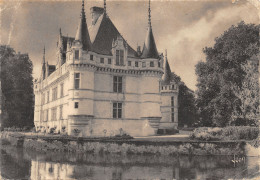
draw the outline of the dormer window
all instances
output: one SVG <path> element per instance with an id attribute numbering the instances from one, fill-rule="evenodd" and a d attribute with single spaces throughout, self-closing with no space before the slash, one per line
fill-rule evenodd
<path id="1" fill-rule="evenodd" d="M 121 67 L 124 63 L 124 51 L 122 50 L 116 50 L 116 65 L 121 65 Z"/>
<path id="2" fill-rule="evenodd" d="M 104 63 L 104 58 L 100 58 L 100 63 Z"/>
<path id="3" fill-rule="evenodd" d="M 150 63 L 150 67 L 154 67 L 154 62 L 152 60 Z"/>
<path id="4" fill-rule="evenodd" d="M 75 60 L 79 60 L 79 50 L 75 50 Z"/>

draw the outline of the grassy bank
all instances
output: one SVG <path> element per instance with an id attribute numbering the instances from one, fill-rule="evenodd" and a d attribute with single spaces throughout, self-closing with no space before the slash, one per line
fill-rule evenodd
<path id="1" fill-rule="evenodd" d="M 23 136 L 23 148 L 33 149 L 37 151 L 47 152 L 51 151 L 56 152 L 56 151 L 63 152 L 78 152 L 82 153 L 103 154 L 145 154 L 172 155 L 223 155 L 244 154 L 244 142 L 219 143 L 201 142 L 180 142 L 169 144 L 165 142 L 161 144 L 157 142 L 146 142 L 123 140 L 113 140 L 105 139 L 101 140 L 93 139 L 88 139 L 76 138 L 72 139 L 62 138 L 56 139 L 44 137 L 45 138 L 34 138 Z M 1 137 L 6 141 L 9 141 L 13 145 L 17 144 L 17 139 L 21 139 L 22 135 L 9 133 L 2 133 Z"/>

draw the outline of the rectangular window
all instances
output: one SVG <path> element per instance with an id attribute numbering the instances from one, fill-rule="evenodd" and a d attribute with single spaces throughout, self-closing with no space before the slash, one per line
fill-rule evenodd
<path id="1" fill-rule="evenodd" d="M 171 119 L 173 123 L 174 121 L 174 108 L 172 108 L 171 112 L 172 110 Z"/>
<path id="2" fill-rule="evenodd" d="M 79 60 L 79 50 L 75 50 L 75 60 Z"/>
<path id="3" fill-rule="evenodd" d="M 171 97 L 171 106 L 174 107 L 174 97 Z"/>
<path id="4" fill-rule="evenodd" d="M 161 67 L 161 64 L 162 63 L 158 62 L 158 67 Z"/>
<path id="5" fill-rule="evenodd" d="M 48 121 L 48 117 L 49 115 L 48 114 L 49 110 L 47 108 L 46 113 L 46 121 Z"/>
<path id="6" fill-rule="evenodd" d="M 138 61 L 135 62 L 135 67 L 138 67 Z"/>
<path id="7" fill-rule="evenodd" d="M 114 76 L 113 79 L 113 91 L 118 93 L 122 93 L 122 77 L 120 76 Z"/>
<path id="8" fill-rule="evenodd" d="M 60 108 L 60 119 L 63 119 L 63 105 L 61 105 Z"/>
<path id="9" fill-rule="evenodd" d="M 51 109 L 52 113 L 51 111 L 52 115 L 51 120 L 54 121 L 56 120 L 57 116 L 57 108 L 53 108 Z"/>
<path id="10" fill-rule="evenodd" d="M 47 95 L 47 102 L 48 104 L 50 100 L 49 96 L 50 98 L 50 92 L 48 90 Z"/>
<path id="11" fill-rule="evenodd" d="M 54 102 L 57 98 L 57 87 L 56 87 L 52 89 L 52 99 Z"/>
<path id="12" fill-rule="evenodd" d="M 116 50 L 116 65 L 122 65 L 120 66 L 124 65 L 124 51 L 122 50 Z"/>
<path id="13" fill-rule="evenodd" d="M 120 65 L 124 65 L 124 51 L 122 50 L 120 50 Z"/>
<path id="14" fill-rule="evenodd" d="M 77 102 L 75 102 L 74 107 L 76 109 L 78 109 L 79 105 L 79 103 Z"/>
<path id="15" fill-rule="evenodd" d="M 174 98 L 172 95 L 171 100 L 171 119 L 173 123 L 174 121 Z"/>
<path id="16" fill-rule="evenodd" d="M 64 86 L 63 82 L 60 86 L 60 97 L 62 98 L 64 95 Z"/>
<path id="17" fill-rule="evenodd" d="M 92 60 L 93 62 L 94 57 L 93 59 L 93 55 L 90 55 L 90 60 Z"/>
<path id="18" fill-rule="evenodd" d="M 104 63 L 104 58 L 100 58 L 100 63 Z"/>
<path id="19" fill-rule="evenodd" d="M 43 93 L 42 96 L 42 105 L 45 104 L 45 93 Z"/>
<path id="20" fill-rule="evenodd" d="M 128 66 L 131 66 L 131 61 L 128 61 Z"/>
<path id="21" fill-rule="evenodd" d="M 146 67 L 146 62 L 142 62 L 142 67 Z"/>
<path id="22" fill-rule="evenodd" d="M 75 89 L 79 89 L 80 85 L 80 73 L 75 73 L 74 81 L 75 79 L 74 83 L 74 87 Z"/>
<path id="23" fill-rule="evenodd" d="M 154 62 L 152 60 L 150 63 L 150 67 L 154 67 Z"/>
<path id="24" fill-rule="evenodd" d="M 116 119 L 121 118 L 122 118 L 122 103 L 113 103 L 113 118 L 118 118 Z"/>
<path id="25" fill-rule="evenodd" d="M 111 64 L 112 63 L 111 58 L 108 58 L 108 64 Z"/>
<path id="26" fill-rule="evenodd" d="M 118 50 L 116 50 L 116 65 L 119 65 L 120 60 L 119 62 L 119 57 L 120 51 Z"/>

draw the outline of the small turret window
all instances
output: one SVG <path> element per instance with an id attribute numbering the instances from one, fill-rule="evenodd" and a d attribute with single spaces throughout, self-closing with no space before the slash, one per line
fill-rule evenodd
<path id="1" fill-rule="evenodd" d="M 172 95 L 171 100 L 171 119 L 173 123 L 174 121 L 174 98 Z"/>
<path id="2" fill-rule="evenodd" d="M 161 64 L 159 60 L 158 65 L 158 67 L 161 67 Z"/>
<path id="3" fill-rule="evenodd" d="M 108 64 L 111 64 L 111 58 L 108 58 Z"/>
<path id="4" fill-rule="evenodd" d="M 138 61 L 135 62 L 135 67 L 138 67 Z"/>
<path id="5" fill-rule="evenodd" d="M 75 60 L 79 60 L 79 50 L 75 50 Z"/>
<path id="6" fill-rule="evenodd" d="M 104 58 L 100 58 L 100 63 L 104 63 Z"/>
<path id="7" fill-rule="evenodd" d="M 90 60 L 94 61 L 93 60 L 93 55 L 90 55 Z"/>
<path id="8" fill-rule="evenodd" d="M 75 77 L 74 81 L 75 79 L 74 85 L 75 89 L 79 89 L 80 83 L 80 73 L 75 73 L 75 75 L 74 79 Z"/>
<path id="9" fill-rule="evenodd" d="M 154 67 L 154 62 L 152 60 L 150 63 L 150 67 Z"/>

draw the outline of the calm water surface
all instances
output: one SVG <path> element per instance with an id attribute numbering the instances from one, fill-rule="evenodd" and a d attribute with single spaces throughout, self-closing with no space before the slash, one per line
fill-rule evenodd
<path id="1" fill-rule="evenodd" d="M 87 179 L 102 180 L 111 179 L 115 180 L 126 179 L 182 179 L 240 179 L 244 178 L 249 179 L 260 179 L 259 164 L 260 158 L 256 157 L 236 157 L 238 162 L 235 164 L 231 161 L 235 158 L 232 156 L 182 156 L 178 157 L 150 156 L 134 155 L 130 156 L 110 155 L 88 155 L 69 153 L 42 153 L 20 149 L 18 149 L 8 146 L 0 148 L 0 179 L 31 179 L 35 180 L 58 179 Z"/>

